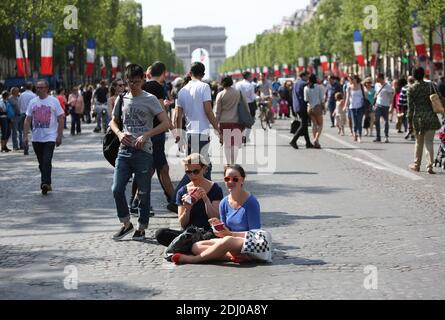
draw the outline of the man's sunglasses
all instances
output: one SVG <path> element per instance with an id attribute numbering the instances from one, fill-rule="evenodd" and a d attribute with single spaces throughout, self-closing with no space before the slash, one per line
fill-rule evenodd
<path id="1" fill-rule="evenodd" d="M 203 169 L 197 169 L 193 170 L 187 170 L 184 172 L 188 175 L 191 175 L 193 173 L 194 175 L 198 175 L 201 171 Z"/>
<path id="2" fill-rule="evenodd" d="M 224 181 L 227 182 L 232 182 L 237 183 L 241 180 L 240 179 L 239 177 L 224 177 Z"/>

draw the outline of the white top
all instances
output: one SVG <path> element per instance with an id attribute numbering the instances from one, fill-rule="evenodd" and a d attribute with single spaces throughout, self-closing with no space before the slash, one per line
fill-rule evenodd
<path id="1" fill-rule="evenodd" d="M 253 103 L 256 99 L 255 88 L 254 84 L 253 84 L 248 81 L 244 79 L 244 80 L 237 83 L 236 85 L 236 89 L 241 91 L 246 99 L 247 103 Z"/>
<path id="2" fill-rule="evenodd" d="M 318 105 L 322 105 L 324 101 L 324 91 L 321 85 L 315 84 L 313 88 L 308 87 L 307 85 L 304 89 L 304 100 L 309 103 L 311 107 L 314 107 Z"/>
<path id="3" fill-rule="evenodd" d="M 358 90 L 353 90 L 352 86 L 350 86 L 348 90 L 349 90 L 350 94 L 350 100 L 349 109 L 359 109 L 363 107 L 364 99 L 363 93 L 360 87 L 359 88 Z"/>
<path id="4" fill-rule="evenodd" d="M 57 117 L 64 115 L 64 112 L 58 100 L 51 96 L 49 96 L 43 100 L 38 97 L 34 98 L 29 102 L 26 114 L 27 116 L 32 117 L 32 142 L 55 142 L 57 138 L 57 134 L 58 124 Z"/>
<path id="5" fill-rule="evenodd" d="M 388 107 L 392 104 L 393 95 L 394 91 L 391 85 L 387 83 L 386 84 L 383 89 L 382 89 L 382 85 L 380 83 L 376 83 L 375 86 L 376 95 L 378 94 L 377 99 L 377 105 Z M 382 90 L 381 92 L 380 93 L 381 88 Z"/>
<path id="6" fill-rule="evenodd" d="M 186 117 L 187 125 L 186 124 L 187 133 L 192 133 L 209 134 L 210 123 L 204 108 L 204 102 L 212 102 L 210 86 L 202 81 L 196 80 L 191 80 L 186 86 L 179 91 L 178 98 L 178 107 L 182 108 Z"/>
<path id="7" fill-rule="evenodd" d="M 20 110 L 22 114 L 26 114 L 29 102 L 33 99 L 37 97 L 36 93 L 35 95 L 31 90 L 27 90 L 21 94 L 18 101 L 19 101 L 19 104 Z"/>

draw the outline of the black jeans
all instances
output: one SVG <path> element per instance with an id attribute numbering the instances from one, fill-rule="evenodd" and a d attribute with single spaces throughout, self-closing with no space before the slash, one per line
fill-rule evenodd
<path id="1" fill-rule="evenodd" d="M 55 147 L 55 142 L 47 142 L 43 143 L 37 142 L 33 142 L 33 148 L 38 160 L 39 164 L 39 169 L 41 173 L 41 184 L 47 184 L 51 185 L 52 160 Z"/>
<path id="2" fill-rule="evenodd" d="M 77 134 L 81 133 L 81 115 L 74 112 L 72 112 L 71 115 L 71 134 L 74 135 L 76 131 Z"/>
<path id="3" fill-rule="evenodd" d="M 307 111 L 308 110 L 304 110 L 299 112 L 298 113 L 300 117 L 302 125 L 300 127 L 295 134 L 292 140 L 292 143 L 296 143 L 298 139 L 300 136 L 304 136 L 304 137 L 306 141 L 306 145 L 311 145 L 311 142 L 309 137 L 308 126 L 308 121 L 309 117 Z"/>
<path id="4" fill-rule="evenodd" d="M 255 119 L 255 118 L 257 107 L 256 101 L 252 101 L 254 102 L 248 104 L 251 116 Z"/>

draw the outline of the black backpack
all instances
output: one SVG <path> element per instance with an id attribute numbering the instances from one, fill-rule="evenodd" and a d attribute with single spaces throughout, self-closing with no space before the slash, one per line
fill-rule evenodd
<path id="1" fill-rule="evenodd" d="M 120 144 L 119 138 L 117 136 L 109 126 L 103 140 L 103 154 L 106 160 L 114 167 L 119 150 Z M 119 113 L 119 120 L 120 118 L 119 128 L 122 132 L 123 127 L 122 114 L 123 100 L 126 93 L 122 93 L 119 97 L 120 98 L 118 107 Z"/>

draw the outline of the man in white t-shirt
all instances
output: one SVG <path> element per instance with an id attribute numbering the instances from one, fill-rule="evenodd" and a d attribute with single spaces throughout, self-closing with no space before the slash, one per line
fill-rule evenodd
<path id="1" fill-rule="evenodd" d="M 201 81 L 205 74 L 205 67 L 201 62 L 196 62 L 192 64 L 190 72 L 191 80 L 188 84 L 179 91 L 178 98 L 178 104 L 176 120 L 176 126 L 177 132 L 176 143 L 180 142 L 180 132 L 182 125 L 182 117 L 184 113 L 186 120 L 187 146 L 187 154 L 200 153 L 206 159 L 209 164 L 208 170 L 205 176 L 211 181 L 211 165 L 208 153 L 210 138 L 210 123 L 219 137 L 218 127 L 218 123 L 213 112 L 211 92 L 210 86 Z M 179 184 L 175 192 L 185 185 L 190 182 L 190 178 L 186 175 Z"/>
<path id="2" fill-rule="evenodd" d="M 38 96 L 30 101 L 27 108 L 24 126 L 23 141 L 26 146 L 28 145 L 28 135 L 32 120 L 32 140 L 33 148 L 38 160 L 41 174 L 41 189 L 43 196 L 52 190 L 51 182 L 52 160 L 55 147 L 62 144 L 64 120 L 64 112 L 58 100 L 53 97 L 48 95 L 49 87 L 48 82 L 44 80 L 39 80 L 36 87 Z"/>
<path id="3" fill-rule="evenodd" d="M 247 71 L 243 73 L 243 80 L 236 84 L 236 89 L 242 92 L 248 104 L 251 116 L 255 119 L 255 116 L 257 108 L 256 99 L 255 86 L 252 82 L 253 77 L 250 72 Z M 251 129 L 247 127 L 244 133 L 243 140 L 245 144 L 249 140 Z"/>
<path id="4" fill-rule="evenodd" d="M 375 87 L 376 94 L 375 117 L 375 121 L 377 136 L 374 142 L 381 142 L 380 118 L 383 117 L 385 122 L 385 143 L 389 143 L 389 124 L 388 120 L 389 114 L 389 109 L 392 102 L 394 91 L 391 85 L 385 82 L 385 78 L 384 74 L 378 74 Z"/>

